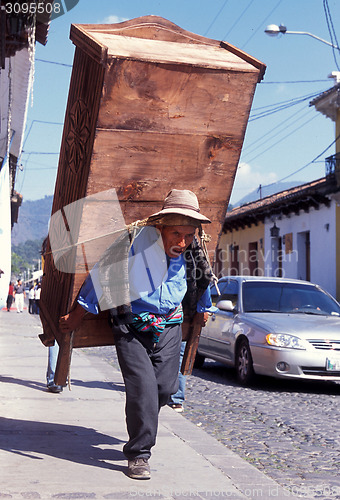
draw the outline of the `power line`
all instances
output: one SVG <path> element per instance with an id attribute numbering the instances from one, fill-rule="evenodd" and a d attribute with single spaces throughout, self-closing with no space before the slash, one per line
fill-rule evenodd
<path id="1" fill-rule="evenodd" d="M 314 97 L 314 96 L 318 95 L 323 91 L 317 91 L 319 92 L 314 92 L 310 94 L 306 94 L 301 96 L 294 97 L 290 99 L 269 104 L 255 108 L 253 108 L 253 111 L 256 111 L 269 108 L 280 105 L 284 104 L 288 104 L 292 102 L 309 99 Z"/>
<path id="2" fill-rule="evenodd" d="M 329 33 L 331 39 L 333 56 L 337 69 L 340 71 L 336 56 L 336 49 L 340 52 L 339 45 L 336 35 L 329 6 L 328 4 L 328 0 L 324 0 L 323 3 L 326 20 L 327 25 Z M 335 48 L 335 44 L 338 48 L 338 49 Z"/>
<path id="3" fill-rule="evenodd" d="M 205 37 L 209 31 L 219 16 L 229 0 L 225 0 L 224 4 L 223 5 L 220 9 L 211 23 L 204 34 Z"/>
<path id="4" fill-rule="evenodd" d="M 292 114 L 285 120 L 280 122 L 274 127 L 271 126 L 270 130 L 256 139 L 252 142 L 247 144 L 245 148 L 245 150 L 246 150 L 252 147 L 253 145 L 259 143 L 257 142 L 270 134 L 277 129 L 283 127 L 285 127 L 287 122 L 288 122 L 295 117 L 295 116 L 304 111 L 305 108 L 300 108 L 300 109 L 296 111 Z M 310 112 L 310 109 L 307 111 Z"/>
<path id="5" fill-rule="evenodd" d="M 34 155 L 59 155 L 59 152 L 36 152 L 32 151 L 34 152 L 23 151 L 23 154 Z"/>
<path id="6" fill-rule="evenodd" d="M 283 141 L 298 130 L 307 125 L 319 115 L 316 115 L 310 119 L 309 119 L 275 142 L 265 149 L 264 149 L 250 159 L 248 159 L 250 155 L 254 153 L 257 149 L 262 148 L 267 143 L 274 140 L 273 139 L 284 132 L 281 130 L 273 135 L 274 131 L 280 128 L 285 127 L 284 133 L 291 127 L 305 117 L 305 116 L 310 114 L 310 109 L 302 116 L 289 125 L 286 124 L 295 117 L 299 113 L 305 110 L 305 106 L 303 108 L 294 113 L 285 120 L 279 123 L 276 127 L 272 128 L 264 135 L 249 145 L 250 151 L 246 149 L 243 151 L 246 152 L 244 161 L 248 163 L 253 161 Z M 265 110 L 257 115 L 253 118 L 253 121 L 270 115 L 276 112 L 287 109 L 297 104 L 303 103 L 306 100 L 308 100 L 315 95 L 311 94 L 289 100 L 257 108 L 257 110 Z M 268 139 L 263 140 L 267 135 L 271 135 Z M 251 148 L 255 143 L 255 147 Z M 319 93 L 315 94 L 319 96 Z M 268 110 L 267 108 L 273 108 Z"/>
<path id="7" fill-rule="evenodd" d="M 335 144 L 340 137 L 340 133 L 331 144 L 312 160 L 300 168 L 296 170 L 290 174 L 282 178 L 277 181 L 267 185 L 261 187 L 269 187 L 273 185 L 277 184 L 289 178 L 303 170 L 313 163 L 317 163 L 317 160 L 323 155 L 324 155 L 327 150 Z"/>
<path id="8" fill-rule="evenodd" d="M 50 165 L 45 163 L 41 163 L 37 161 L 34 160 L 34 165 L 36 165 L 44 167 L 48 167 L 48 168 L 52 166 Z M 28 157 L 25 161 L 26 163 L 27 164 L 30 160 Z"/>
<path id="9" fill-rule="evenodd" d="M 62 126 L 64 124 L 60 122 L 45 121 L 43 120 L 32 120 L 31 124 L 27 133 L 23 144 L 23 148 L 24 148 L 28 138 L 35 123 L 45 124 Z"/>
<path id="10" fill-rule="evenodd" d="M 320 80 L 307 80 L 289 81 L 263 81 L 259 82 L 261 85 L 266 84 L 299 84 L 304 83 L 302 84 L 309 83 L 320 83 L 328 81 L 327 79 L 324 79 Z"/>
<path id="11" fill-rule="evenodd" d="M 60 62 L 46 60 L 38 58 L 37 58 L 34 60 L 41 62 L 57 65 L 63 66 L 66 67 L 72 68 L 72 65 L 64 63 L 60 63 Z"/>
<path id="12" fill-rule="evenodd" d="M 320 95 L 320 91 L 315 93 L 303 96 L 286 101 L 284 101 L 277 103 L 261 107 L 254 109 L 254 111 L 261 110 L 261 109 L 265 110 L 272 107 L 273 108 L 266 111 L 260 112 L 257 114 L 250 114 L 249 121 L 250 122 L 257 120 L 261 118 L 269 116 L 280 111 L 285 110 L 291 107 L 311 99 L 316 96 Z"/>
<path id="13" fill-rule="evenodd" d="M 224 36 L 222 39 L 223 40 L 225 40 L 227 37 L 235 27 L 246 12 L 254 1 L 255 0 L 250 0 L 249 4 L 247 6 L 242 12 L 241 14 L 237 19 L 229 30 Z"/>
<path id="14" fill-rule="evenodd" d="M 280 143 L 288 137 L 290 136 L 298 130 L 300 129 L 307 124 L 308 124 L 316 118 L 319 116 L 315 114 L 315 115 L 313 118 L 309 119 L 304 123 L 287 134 L 278 141 L 273 144 L 263 151 L 258 154 L 254 157 L 247 161 L 249 162 L 246 163 L 250 163 L 266 152 L 271 149 L 275 146 Z"/>
<path id="15" fill-rule="evenodd" d="M 35 171 L 39 170 L 37 171 L 51 170 L 55 170 L 59 167 L 57 166 L 53 167 L 49 167 L 37 168 L 29 168 L 30 173 L 31 171 Z"/>
<path id="16" fill-rule="evenodd" d="M 282 0 L 279 0 L 277 4 L 263 20 L 252 34 L 241 48 L 241 49 L 245 49 L 244 48 L 260 29 L 263 28 L 263 27 L 265 23 L 268 19 L 278 7 L 281 4 Z"/>
<path id="17" fill-rule="evenodd" d="M 284 131 L 278 130 L 275 134 L 274 132 L 278 129 L 284 128 L 285 131 L 290 127 L 301 120 L 306 116 L 312 113 L 310 108 L 305 112 L 305 108 L 301 108 L 285 120 L 281 122 L 257 139 L 250 143 L 243 149 L 243 153 L 245 153 L 248 155 L 252 153 L 262 146 L 276 137 Z M 291 124 L 287 125 L 295 116 L 303 112 L 305 113 L 295 120 Z M 266 139 L 264 139 L 268 136 L 272 136 Z"/>

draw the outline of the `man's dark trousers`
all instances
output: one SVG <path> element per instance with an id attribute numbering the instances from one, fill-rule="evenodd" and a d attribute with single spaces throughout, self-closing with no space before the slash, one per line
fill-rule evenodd
<path id="1" fill-rule="evenodd" d="M 123 449 L 126 459 L 143 458 L 151 458 L 151 448 L 155 445 L 158 425 L 158 416 L 160 408 L 168 403 L 170 395 L 175 393 L 178 388 L 178 371 L 182 332 L 181 325 L 176 324 L 166 328 L 160 335 L 158 344 L 153 345 L 152 334 L 135 332 L 119 333 L 115 330 L 115 343 L 119 362 L 125 383 L 126 397 L 126 421 L 129 440 Z"/>

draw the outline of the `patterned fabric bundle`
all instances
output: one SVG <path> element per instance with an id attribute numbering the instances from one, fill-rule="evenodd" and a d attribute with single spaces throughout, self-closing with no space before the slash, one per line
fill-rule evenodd
<path id="1" fill-rule="evenodd" d="M 163 332 L 165 327 L 174 324 L 179 324 L 183 322 L 183 312 L 182 305 L 179 305 L 178 307 L 167 315 L 160 315 L 147 312 L 144 312 L 138 315 L 135 315 L 132 324 L 135 329 L 141 332 L 149 332 L 153 334 L 153 342 L 156 343 L 159 341 L 159 335 Z"/>
<path id="2" fill-rule="evenodd" d="M 183 306 L 186 317 L 192 319 L 197 311 L 197 303 L 205 291 L 213 280 L 213 275 L 210 264 L 207 260 L 197 238 L 195 236 L 192 243 L 185 251 L 184 255 L 187 271 L 187 292 L 183 300 Z"/>

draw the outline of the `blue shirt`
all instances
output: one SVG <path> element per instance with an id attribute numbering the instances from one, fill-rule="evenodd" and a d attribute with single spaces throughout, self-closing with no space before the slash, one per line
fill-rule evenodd
<path id="1" fill-rule="evenodd" d="M 148 312 L 158 314 L 167 314 L 180 305 L 187 290 L 185 261 L 183 255 L 176 258 L 168 258 L 165 254 L 161 235 L 156 228 L 149 226 L 141 230 L 135 239 L 129 253 L 129 277 L 130 299 L 133 313 L 138 314 L 142 312 Z M 100 299 L 101 289 L 98 276 L 97 266 L 94 267 L 81 288 L 78 298 L 78 303 L 88 311 L 95 314 L 99 313 L 98 298 Z M 208 311 L 212 306 L 209 287 L 201 298 L 197 308 L 198 312 Z"/>

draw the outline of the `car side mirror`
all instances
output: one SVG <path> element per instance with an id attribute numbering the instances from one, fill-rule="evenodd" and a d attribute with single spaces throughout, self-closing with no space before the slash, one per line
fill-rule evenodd
<path id="1" fill-rule="evenodd" d="M 231 300 L 221 300 L 216 304 L 216 308 L 217 307 L 221 310 L 229 312 L 234 312 L 234 308 L 235 309 Z"/>

